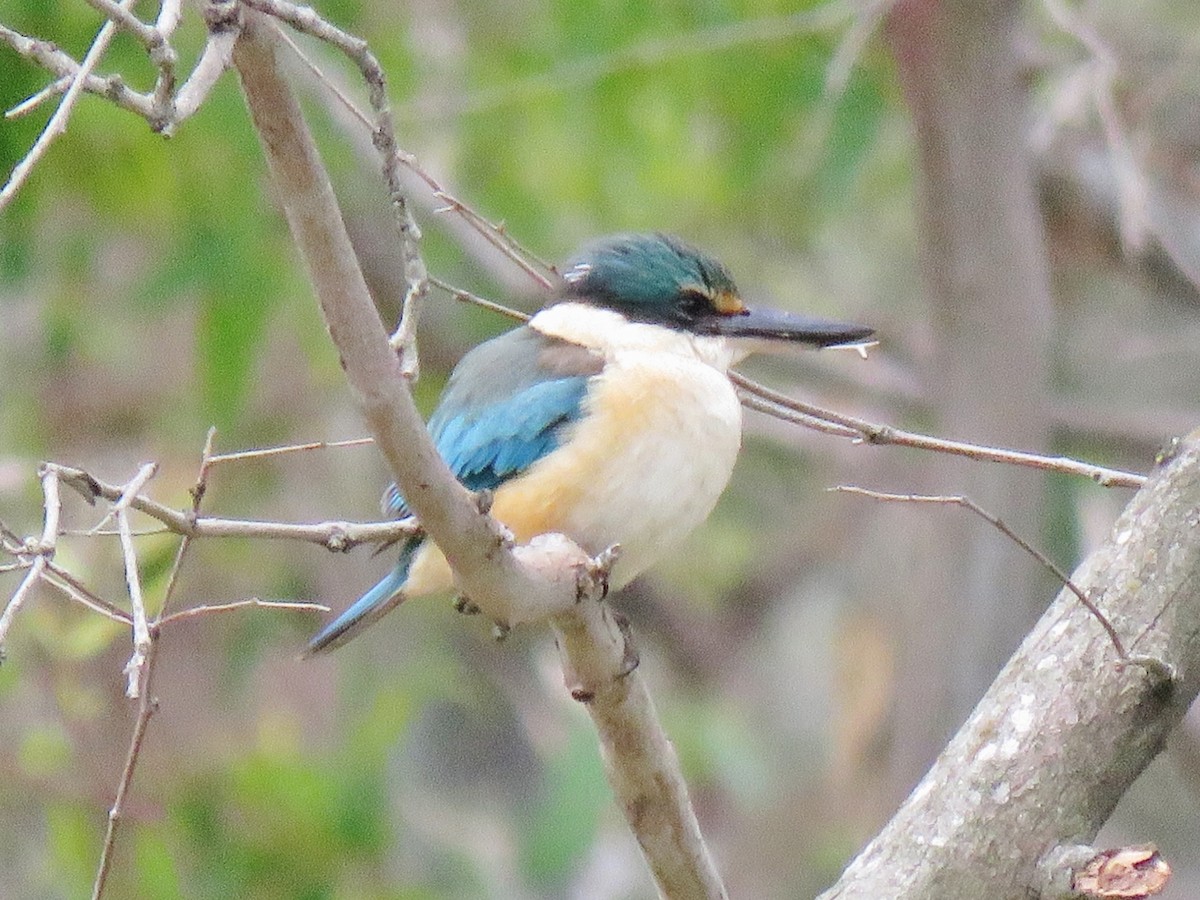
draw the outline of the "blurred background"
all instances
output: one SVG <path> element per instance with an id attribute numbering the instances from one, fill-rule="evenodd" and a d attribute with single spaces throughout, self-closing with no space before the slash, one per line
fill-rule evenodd
<path id="1" fill-rule="evenodd" d="M 1200 7 L 1182 1 L 1001 4 L 975 19 L 931 2 L 807 5 L 744 0 L 653 2 L 329 0 L 318 11 L 368 40 L 387 70 L 401 141 L 435 177 L 538 254 L 559 262 L 590 237 L 620 230 L 670 230 L 720 256 L 749 299 L 876 326 L 883 343 L 866 362 L 844 352 L 753 362 L 743 370 L 783 391 L 880 422 L 1148 471 L 1158 446 L 1200 422 L 1200 156 Z M 707 837 L 734 897 L 810 897 L 830 883 L 909 791 L 1057 589 L 1035 564 L 962 509 L 882 505 L 827 491 L 836 484 L 971 495 L 1068 568 L 1105 536 L 1129 491 L 896 448 L 859 446 L 747 412 L 744 455 L 720 507 L 683 550 L 613 600 L 633 620 L 645 675 L 682 760 Z M 178 624 L 163 634 L 153 717 L 118 842 L 109 896 L 149 898 L 646 898 L 654 889 L 606 786 L 589 721 L 566 694 L 549 634 L 529 627 L 496 645 L 485 623 L 456 615 L 447 600 L 410 604 L 334 656 L 301 663 L 296 655 L 319 622 L 314 614 L 251 610 Z M 266 176 L 234 76 L 227 75 L 200 113 L 168 141 L 94 96 L 82 98 L 69 128 L 0 219 L 0 521 L 22 536 L 42 530 L 37 460 L 62 461 L 122 483 L 147 459 L 162 467 L 149 492 L 184 508 L 210 424 L 222 451 L 364 435 Z M 121 628 L 41 588 L 18 614 L 0 671 L 0 897 L 87 896 L 136 709 L 122 694 L 130 641 Z M 222 516 L 299 521 L 375 518 L 387 473 L 370 446 L 302 453 L 215 469 L 204 508 Z M 348 604 L 391 565 L 365 548 L 339 556 L 309 544 L 203 540 L 191 549 L 173 607 L 261 596 Z M 295 75 L 385 321 L 395 322 L 403 283 L 369 138 L 301 65 Z M 1126 798 L 1100 842 L 1158 843 L 1177 872 L 1166 898 L 1200 893 L 1200 721 L 1189 722 Z M 532 283 L 413 182 L 429 269 L 442 279 L 528 311 L 542 302 Z M 422 318 L 420 404 L 428 411 L 461 353 L 510 323 L 435 293 Z M 0 22 L 83 55 L 100 22 L 84 2 L 0 0 Z M 114 602 L 126 591 L 115 538 L 64 536 L 56 560 Z M 0 48 L 0 105 L 7 109 L 47 84 L 40 70 Z M 158 605 L 177 541 L 161 534 L 138 539 L 148 602 Z M 0 171 L 9 172 L 45 124 L 47 111 L 0 124 Z M 135 42 L 119 35 L 101 67 L 143 90 L 154 77 Z M 354 72 L 324 47 L 299 41 L 330 79 L 362 97 Z M 177 45 L 191 61 L 205 33 L 188 6 Z M 88 529 L 99 514 L 68 495 L 64 527 Z M 0 596 L 12 595 L 21 573 L 0 574 Z"/>

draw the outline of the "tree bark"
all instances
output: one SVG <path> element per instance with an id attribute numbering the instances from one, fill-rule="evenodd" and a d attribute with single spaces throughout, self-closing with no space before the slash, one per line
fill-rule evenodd
<path id="1" fill-rule="evenodd" d="M 1108 635 L 1065 587 L 986 694 L 971 717 L 881 834 L 858 856 L 823 900 L 888 897 L 892 900 L 1026 900 L 1037 892 L 1039 862 L 1054 848 L 1091 840 L 1126 790 L 1159 751 L 1200 690 L 1200 433 L 1198 429 L 1185 441 L 1176 457 L 1138 493 L 1115 523 L 1109 542 L 1089 556 L 1071 578 L 1105 613 L 1134 657 L 1150 657 L 1154 664 L 1120 663 Z"/>

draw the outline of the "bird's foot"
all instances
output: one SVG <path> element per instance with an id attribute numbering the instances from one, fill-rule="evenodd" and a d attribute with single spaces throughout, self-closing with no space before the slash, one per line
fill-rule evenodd
<path id="1" fill-rule="evenodd" d="M 482 515 L 486 515 L 490 513 L 494 502 L 495 494 L 493 490 L 485 488 L 474 492 L 474 499 L 476 507 Z"/>
<path id="2" fill-rule="evenodd" d="M 627 616 L 617 610 L 610 608 L 623 640 L 623 653 L 621 666 L 616 675 L 617 679 L 625 677 L 632 673 L 640 664 L 640 657 L 634 642 L 631 626 Z"/>
<path id="3" fill-rule="evenodd" d="M 581 566 L 577 574 L 576 603 L 588 597 L 595 597 L 598 601 L 606 598 L 609 592 L 611 570 L 621 554 L 620 544 L 613 544 Z"/>
<path id="4" fill-rule="evenodd" d="M 475 615 L 480 612 L 480 608 L 466 596 L 460 595 L 453 599 L 453 607 L 456 612 L 465 615 Z"/>

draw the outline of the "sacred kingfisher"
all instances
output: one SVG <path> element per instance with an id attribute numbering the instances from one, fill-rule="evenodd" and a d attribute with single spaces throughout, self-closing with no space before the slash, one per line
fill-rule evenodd
<path id="1" fill-rule="evenodd" d="M 659 233 L 608 237 L 585 249 L 566 269 L 560 291 L 528 323 L 475 347 L 457 364 L 428 426 L 440 455 L 467 489 L 494 491 L 491 513 L 522 543 L 542 533 L 563 532 L 593 556 L 617 543 L 622 550 L 610 575 L 610 586 L 618 589 L 646 569 L 706 519 L 730 478 L 741 443 L 742 409 L 726 370 L 753 351 L 787 343 L 826 347 L 864 342 L 873 329 L 764 309 L 748 309 L 724 265 L 676 238 Z M 338 647 L 407 598 L 451 590 L 454 578 L 444 557 L 432 541 L 419 536 L 404 542 L 396 568 L 309 641 L 308 654 Z M 393 484 L 383 496 L 387 514 L 407 516 L 405 501 Z"/>

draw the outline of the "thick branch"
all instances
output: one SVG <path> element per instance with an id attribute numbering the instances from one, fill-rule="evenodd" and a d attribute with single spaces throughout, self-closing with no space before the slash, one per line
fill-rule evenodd
<path id="1" fill-rule="evenodd" d="M 1136 495 L 1116 523 L 1108 543 L 1089 556 L 1072 577 L 1120 631 L 1132 655 L 1150 658 L 1164 665 L 1118 665 L 1111 640 L 1070 591 L 1064 589 L 983 698 L 969 720 L 883 832 L 856 859 L 824 900 L 882 897 L 929 900 L 1025 900 L 1040 861 L 1050 848 L 1092 839 L 1129 786 L 1155 756 L 1200 689 L 1200 542 L 1196 537 L 1196 510 L 1200 508 L 1200 429 L 1187 439 L 1177 457 Z"/>

